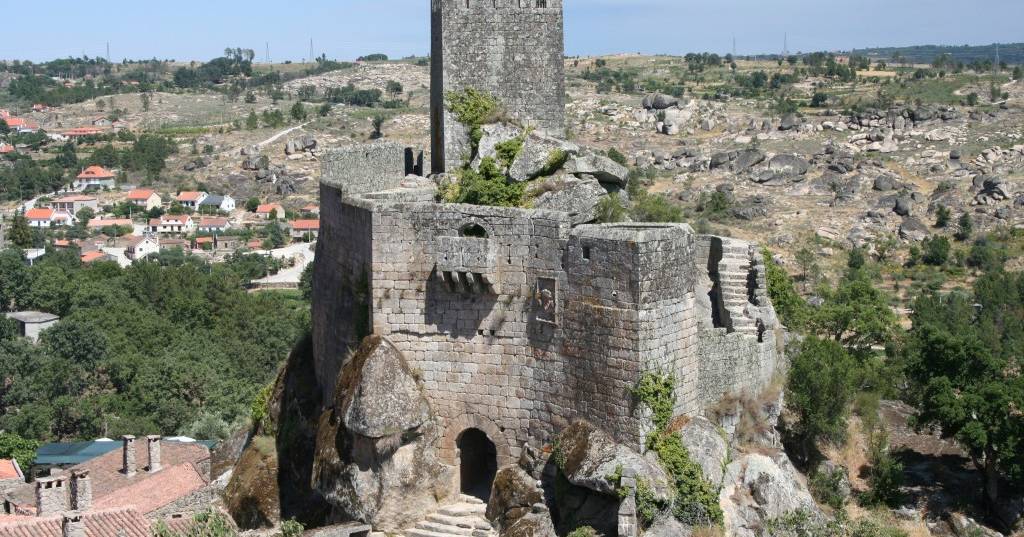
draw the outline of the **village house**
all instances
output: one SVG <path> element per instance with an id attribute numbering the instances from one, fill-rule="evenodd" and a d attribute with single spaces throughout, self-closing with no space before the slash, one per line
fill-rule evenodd
<path id="1" fill-rule="evenodd" d="M 83 264 L 90 264 L 99 261 L 114 261 L 113 257 L 105 252 L 98 250 L 81 253 L 80 259 Z"/>
<path id="2" fill-rule="evenodd" d="M 92 126 L 100 128 L 104 128 L 112 126 L 113 122 L 107 117 L 103 116 L 99 116 L 95 118 L 91 121 Z"/>
<path id="3" fill-rule="evenodd" d="M 125 247 L 125 257 L 134 262 L 144 258 L 152 254 L 157 254 L 160 250 L 160 245 L 157 239 L 148 235 L 146 236 L 132 237 L 127 240 Z"/>
<path id="4" fill-rule="evenodd" d="M 103 130 L 95 127 L 78 127 L 76 128 L 69 129 L 63 132 L 63 136 L 67 139 L 74 139 L 92 136 L 95 136 L 103 134 Z"/>
<path id="5" fill-rule="evenodd" d="M 214 498 L 211 480 L 210 452 L 208 447 L 198 442 L 183 442 L 166 440 L 159 436 L 136 437 L 123 436 L 120 450 L 113 450 L 71 467 L 68 471 L 38 479 L 33 483 L 20 486 L 6 493 L 4 505 L 8 515 L 40 518 L 60 516 L 69 512 L 83 518 L 114 510 L 131 510 L 136 513 L 136 523 L 147 530 L 139 536 L 149 535 L 149 523 L 187 518 L 208 507 Z M 114 533 L 100 532 L 91 535 L 118 535 Z M 10 535 L 35 535 L 30 533 L 14 533 Z M 20 522 L 31 523 L 23 518 Z"/>
<path id="6" fill-rule="evenodd" d="M 222 233 L 231 227 L 228 219 L 223 217 L 202 217 L 199 222 L 197 231 L 200 233 L 204 233 L 213 234 Z"/>
<path id="7" fill-rule="evenodd" d="M 199 205 L 200 209 L 212 210 L 216 210 L 230 213 L 236 209 L 236 201 L 230 195 L 207 195 Z"/>
<path id="8" fill-rule="evenodd" d="M 162 199 L 154 190 L 148 189 L 136 189 L 130 191 L 127 196 L 127 201 L 132 205 L 147 211 L 160 207 L 162 204 Z"/>
<path id="9" fill-rule="evenodd" d="M 52 208 L 34 208 L 27 211 L 24 215 L 30 227 L 41 228 L 47 228 L 56 226 L 69 225 L 73 224 L 75 219 L 73 215 L 66 211 L 57 211 Z"/>
<path id="10" fill-rule="evenodd" d="M 50 207 L 57 211 L 64 211 L 72 214 L 76 214 L 84 208 L 88 207 L 94 211 L 98 211 L 99 205 L 97 198 L 92 196 L 78 195 L 71 195 L 55 199 L 50 202 Z"/>
<path id="11" fill-rule="evenodd" d="M 284 208 L 280 204 L 274 203 L 264 204 L 259 205 L 256 211 L 256 215 L 261 219 L 268 220 L 281 220 L 286 218 L 286 213 Z"/>
<path id="12" fill-rule="evenodd" d="M 39 124 L 31 120 L 11 116 L 4 119 L 11 131 L 17 133 L 33 133 L 39 131 Z"/>
<path id="13" fill-rule="evenodd" d="M 179 249 L 187 253 L 191 251 L 190 241 L 178 238 L 161 238 L 159 241 L 160 251 Z"/>
<path id="14" fill-rule="evenodd" d="M 25 484 L 25 476 L 16 459 L 0 459 L 0 494 L 4 494 L 11 489 Z"/>
<path id="15" fill-rule="evenodd" d="M 74 186 L 77 190 L 82 190 L 104 188 L 114 188 L 116 184 L 115 178 L 115 174 L 99 166 L 94 165 L 87 168 L 77 176 Z"/>
<path id="16" fill-rule="evenodd" d="M 320 215 L 320 207 L 316 204 L 308 204 L 301 209 L 301 212 L 307 214 Z"/>
<path id="17" fill-rule="evenodd" d="M 195 230 L 196 225 L 194 219 L 189 215 L 172 215 L 166 214 L 157 219 L 151 219 L 149 222 L 149 231 L 162 234 L 174 234 L 179 235 L 191 233 Z"/>
<path id="18" fill-rule="evenodd" d="M 317 219 L 302 219 L 288 222 L 291 238 L 297 240 L 316 240 L 319 234 L 320 221 Z"/>
<path id="19" fill-rule="evenodd" d="M 6 143 L 0 143 L 0 154 L 8 154 L 13 152 L 16 150 L 14 146 L 10 144 Z"/>
<path id="20" fill-rule="evenodd" d="M 189 191 L 185 191 L 178 194 L 175 199 L 184 207 L 191 210 L 195 210 L 198 209 L 200 203 L 204 201 L 208 194 L 204 192 Z"/>
<path id="21" fill-rule="evenodd" d="M 49 106 L 46 105 L 42 103 L 38 103 L 33 105 L 32 110 L 33 112 L 44 113 L 49 111 Z"/>
<path id="22" fill-rule="evenodd" d="M 125 227 L 133 227 L 133 220 L 124 218 L 120 219 L 101 218 L 97 217 L 90 220 L 87 225 L 87 228 L 91 230 L 100 230 L 106 227 L 112 226 Z"/>
<path id="23" fill-rule="evenodd" d="M 6 316 L 16 322 L 18 330 L 18 335 L 28 339 L 34 343 L 38 341 L 40 333 L 56 324 L 61 319 L 56 315 L 44 312 L 30 311 L 17 312 L 7 313 Z"/>

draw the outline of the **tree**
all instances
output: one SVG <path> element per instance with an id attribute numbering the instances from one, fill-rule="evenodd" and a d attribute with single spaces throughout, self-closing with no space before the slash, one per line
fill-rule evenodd
<path id="1" fill-rule="evenodd" d="M 13 217 L 11 226 L 8 237 L 13 244 L 20 248 L 30 248 L 34 242 L 33 234 L 28 222 L 24 215 L 18 214 Z"/>
<path id="2" fill-rule="evenodd" d="M 951 212 L 945 205 L 940 205 L 936 210 L 936 221 L 935 226 L 938 228 L 946 228 L 950 222 L 951 216 Z"/>
<path id="3" fill-rule="evenodd" d="M 6 135 L 10 133 L 10 128 L 8 123 L 2 118 L 0 118 L 0 135 Z"/>
<path id="4" fill-rule="evenodd" d="M 286 242 L 285 235 L 278 222 L 272 221 L 266 225 L 264 230 L 267 237 L 265 244 L 273 248 L 280 248 L 284 246 Z"/>
<path id="5" fill-rule="evenodd" d="M 73 170 L 77 168 L 79 164 L 77 156 L 77 149 L 74 143 L 68 142 L 62 146 L 59 154 L 55 159 L 56 163 L 63 168 Z"/>
<path id="6" fill-rule="evenodd" d="M 1014 68 L 1012 75 L 1013 79 L 1019 82 L 1024 76 L 1024 69 L 1019 65 Z"/>
<path id="7" fill-rule="evenodd" d="M 371 138 L 376 139 L 383 137 L 382 128 L 385 122 L 384 116 L 380 114 L 376 114 L 372 119 L 372 124 L 373 130 L 371 134 Z"/>
<path id="8" fill-rule="evenodd" d="M 301 292 L 304 299 L 308 301 L 312 299 L 313 289 L 313 279 L 314 263 L 309 263 L 302 272 L 299 283 L 299 289 Z"/>
<path id="9" fill-rule="evenodd" d="M 290 116 L 297 121 L 303 121 L 307 118 L 308 114 L 304 105 L 301 104 L 301 102 L 296 102 L 290 110 Z"/>
<path id="10" fill-rule="evenodd" d="M 245 209 L 249 212 L 256 212 L 256 211 L 261 203 L 260 198 L 252 197 L 247 200 L 245 204 Z"/>
<path id="11" fill-rule="evenodd" d="M 397 81 L 393 80 L 389 80 L 386 85 L 386 92 L 394 99 L 404 91 L 404 89 L 401 83 Z"/>
<path id="12" fill-rule="evenodd" d="M 0 458 L 16 460 L 22 468 L 27 469 L 33 464 L 36 452 L 42 443 L 37 441 L 23 438 L 16 434 L 5 432 L 0 434 Z"/>
<path id="13" fill-rule="evenodd" d="M 933 292 L 922 296 L 914 302 L 913 326 L 909 333 L 902 364 L 909 383 L 907 398 L 918 410 L 914 423 L 919 428 L 939 429 L 943 437 L 954 439 L 969 454 L 977 468 L 983 472 L 985 497 L 993 507 L 1000 498 L 999 483 L 1002 475 L 1018 482 L 1024 475 L 1024 424 L 1020 409 L 1024 409 L 1024 376 L 1020 375 L 1019 350 L 1024 342 L 1024 275 L 999 271 L 984 275 L 975 282 L 972 297 L 961 293 L 942 295 Z"/>
<path id="14" fill-rule="evenodd" d="M 257 97 L 254 91 L 248 91 L 245 98 L 245 103 L 249 104 L 253 104 L 257 102 Z"/>
<path id="15" fill-rule="evenodd" d="M 23 299 L 30 283 L 30 277 L 28 268 L 25 262 L 24 256 L 20 251 L 13 249 L 8 249 L 0 252 L 0 312 L 10 310 L 18 301 Z"/>
<path id="16" fill-rule="evenodd" d="M 961 215 L 958 221 L 958 229 L 954 236 L 957 240 L 962 242 L 970 239 L 973 234 L 973 222 L 968 212 Z"/>
<path id="17" fill-rule="evenodd" d="M 249 130 L 254 130 L 258 129 L 259 125 L 259 119 L 255 111 L 251 110 L 246 120 L 246 128 Z"/>
<path id="18" fill-rule="evenodd" d="M 144 92 L 140 94 L 140 98 L 142 106 L 143 112 L 149 112 L 151 105 L 151 96 L 147 93 Z"/>
<path id="19" fill-rule="evenodd" d="M 321 117 L 326 117 L 331 113 L 332 109 L 332 104 L 329 102 L 324 102 L 318 109 L 318 115 Z"/>
<path id="20" fill-rule="evenodd" d="M 787 406 L 793 409 L 796 419 L 792 431 L 799 443 L 804 463 L 810 462 L 813 455 L 815 443 L 820 440 L 840 442 L 845 434 L 848 405 L 853 395 L 856 376 L 856 363 L 838 342 L 810 336 L 801 343 L 799 351 L 793 358 L 786 388 Z"/>
<path id="21" fill-rule="evenodd" d="M 889 304 L 889 300 L 884 292 L 875 287 L 865 270 L 851 270 L 841 279 L 837 288 L 824 296 L 825 302 L 818 310 L 812 320 L 814 330 L 818 335 L 826 336 L 843 345 L 851 352 L 860 355 L 868 354 L 872 347 L 886 344 L 895 332 L 897 327 L 897 319 Z"/>
<path id="22" fill-rule="evenodd" d="M 948 261 L 951 248 L 949 241 L 945 236 L 934 236 L 927 239 L 923 242 L 923 253 L 922 260 L 925 264 L 935 266 L 942 266 Z"/>
<path id="23" fill-rule="evenodd" d="M 807 284 L 812 278 L 812 274 L 817 274 L 820 270 L 816 262 L 816 256 L 808 247 L 803 247 L 795 253 L 795 259 L 801 270 L 801 278 L 804 291 L 806 292 L 807 288 Z"/>

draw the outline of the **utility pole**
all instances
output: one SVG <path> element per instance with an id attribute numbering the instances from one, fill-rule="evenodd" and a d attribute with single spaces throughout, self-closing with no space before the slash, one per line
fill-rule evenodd
<path id="1" fill-rule="evenodd" d="M 270 64 L 270 57 L 269 46 L 269 42 L 266 42 L 266 63 L 269 64 Z"/>
<path id="2" fill-rule="evenodd" d="M 789 56 L 788 47 L 788 32 L 784 34 L 784 40 L 783 57 L 784 59 Z"/>
<path id="3" fill-rule="evenodd" d="M 999 45 L 1000 44 L 996 43 L 995 58 L 994 70 L 996 74 L 1001 71 L 1000 60 L 1000 54 Z"/>
<path id="4" fill-rule="evenodd" d="M 311 63 L 315 62 L 314 49 L 313 40 L 311 37 L 310 42 L 310 54 L 309 59 L 310 63 Z"/>
<path id="5" fill-rule="evenodd" d="M 735 62 L 736 56 L 736 38 L 734 34 L 732 41 L 732 55 Z"/>
<path id="6" fill-rule="evenodd" d="M 111 62 L 110 51 L 110 44 L 108 40 L 106 43 L 106 58 L 109 64 Z"/>

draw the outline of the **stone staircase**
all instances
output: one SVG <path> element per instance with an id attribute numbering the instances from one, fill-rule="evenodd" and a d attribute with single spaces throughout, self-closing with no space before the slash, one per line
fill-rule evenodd
<path id="1" fill-rule="evenodd" d="M 745 243 L 723 239 L 723 248 L 722 257 L 718 267 L 718 274 L 723 305 L 729 314 L 732 330 L 737 333 L 756 335 L 758 330 L 755 320 L 747 315 L 746 309 L 750 299 L 748 293 L 748 280 L 751 272 L 750 247 Z"/>
<path id="2" fill-rule="evenodd" d="M 498 537 L 485 516 L 486 504 L 478 498 L 461 494 L 453 504 L 445 506 L 418 523 L 412 528 L 404 532 L 405 537 Z"/>

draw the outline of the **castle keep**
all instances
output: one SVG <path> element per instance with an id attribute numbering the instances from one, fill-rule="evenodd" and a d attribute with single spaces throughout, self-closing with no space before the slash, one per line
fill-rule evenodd
<path id="1" fill-rule="evenodd" d="M 564 44 L 562 0 L 432 0 L 431 113 L 432 145 L 432 170 L 436 173 L 454 170 L 468 152 L 464 130 L 445 110 L 445 93 L 470 87 L 489 92 L 497 98 L 516 121 L 552 135 L 563 136 L 565 127 L 564 102 Z"/>
<path id="2" fill-rule="evenodd" d="M 436 203 L 433 184 L 405 178 L 405 149 L 391 144 L 338 149 L 327 156 L 321 187 L 322 223 L 317 255 L 313 309 L 316 369 L 326 400 L 330 400 L 336 376 L 349 349 L 370 333 L 388 340 L 421 375 L 426 394 L 444 429 L 442 451 L 446 462 L 458 466 L 456 441 L 467 429 L 481 430 L 494 444 L 499 465 L 513 462 L 524 444 L 542 446 L 575 418 L 587 418 L 635 449 L 641 449 L 650 419 L 630 394 L 645 373 L 671 374 L 677 381 L 675 414 L 696 415 L 726 393 L 756 389 L 768 383 L 777 363 L 776 320 L 767 298 L 760 252 L 739 241 L 697 235 L 683 224 L 621 224 L 572 226 L 570 215 L 558 212 Z"/>

